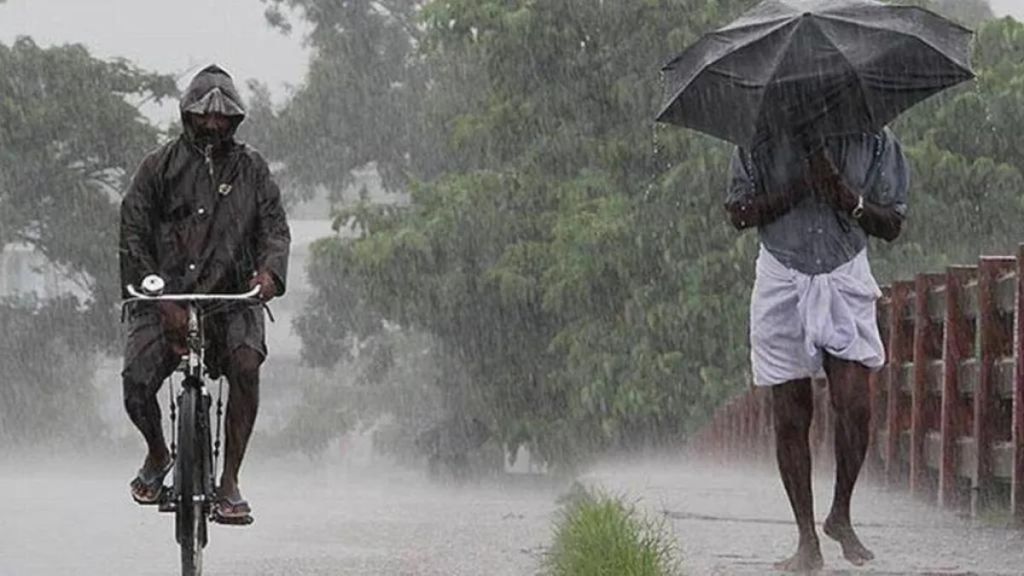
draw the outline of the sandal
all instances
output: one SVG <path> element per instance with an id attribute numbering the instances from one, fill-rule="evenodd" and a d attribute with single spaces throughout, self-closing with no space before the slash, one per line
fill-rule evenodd
<path id="1" fill-rule="evenodd" d="M 253 522 L 250 504 L 239 495 L 234 498 L 222 497 L 218 499 L 214 507 L 212 518 L 213 521 L 221 524 L 238 525 L 247 525 Z"/>
<path id="2" fill-rule="evenodd" d="M 136 476 L 130 483 L 131 495 L 135 502 L 141 505 L 150 505 L 159 503 L 163 490 L 163 483 L 166 476 L 172 469 L 174 464 L 173 459 L 170 459 L 162 470 L 151 471 L 146 471 L 144 467 L 139 470 Z"/>

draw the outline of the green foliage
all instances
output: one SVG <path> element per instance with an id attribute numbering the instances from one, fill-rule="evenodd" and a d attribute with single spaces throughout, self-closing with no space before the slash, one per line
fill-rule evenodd
<path id="1" fill-rule="evenodd" d="M 894 4 L 923 6 L 959 23 L 971 28 L 979 26 L 986 22 L 995 18 L 994 14 L 988 0 L 885 0 Z"/>
<path id="2" fill-rule="evenodd" d="M 722 22 L 743 6 L 728 2 L 638 1 L 603 3 L 565 0 L 556 2 L 431 2 L 423 8 L 421 75 L 430 78 L 419 112 L 443 139 L 443 160 L 417 174 L 409 209 L 375 211 L 366 206 L 342 214 L 338 223 L 352 223 L 364 236 L 353 244 L 334 239 L 313 261 L 314 286 L 325 286 L 305 317 L 307 344 L 317 357 L 330 357 L 355 330 L 345 317 L 357 302 L 400 326 L 428 333 L 438 339 L 438 350 L 462 368 L 472 384 L 445 393 L 448 410 L 478 417 L 494 428 L 511 450 L 523 442 L 552 463 L 569 464 L 598 450 L 683 438 L 690 414 L 722 397 L 718 347 L 698 345 L 700 370 L 676 347 L 688 330 L 719 331 L 720 309 L 695 296 L 679 299 L 679 269 L 694 267 L 707 276 L 703 289 L 739 270 L 693 248 L 679 235 L 678 220 L 683 217 L 703 227 L 707 211 L 717 209 L 725 162 L 724 147 L 690 134 L 661 134 L 666 152 L 686 148 L 695 155 L 687 164 L 701 170 L 687 175 L 654 153 L 656 134 L 651 119 L 661 96 L 657 65 L 708 28 Z M 705 225 L 721 238 L 729 231 L 719 217 Z M 675 171 L 676 178 L 659 183 L 658 173 Z M 731 378 L 739 386 L 745 368 Z M 682 263 L 672 254 L 693 258 Z"/>
<path id="3" fill-rule="evenodd" d="M 576 487 L 559 515 L 553 544 L 545 560 L 544 575 L 549 576 L 668 576 L 680 573 L 673 538 L 663 525 L 641 518 L 634 507 L 626 504 L 619 498 L 613 498 Z"/>
<path id="4" fill-rule="evenodd" d="M 1022 238 L 1019 224 L 1024 218 L 1024 151 L 1018 135 L 1024 127 L 1024 93 L 1021 89 L 1024 78 L 1024 25 L 1008 18 L 987 22 L 976 33 L 974 62 L 978 77 L 975 82 L 931 99 L 898 120 L 894 129 L 902 138 L 913 168 L 909 219 L 903 236 L 893 245 L 876 245 L 875 268 L 882 280 L 906 278 L 908 271 L 938 271 L 947 265 L 974 262 L 979 254 L 1014 253 Z"/>
<path id="5" fill-rule="evenodd" d="M 144 72 L 122 60 L 106 61 L 95 59 L 80 45 L 41 48 L 24 36 L 10 46 L 0 45 L 0 248 L 13 241 L 30 245 L 67 273 L 92 297 L 95 309 L 110 312 L 121 291 L 116 285 L 117 204 L 120 192 L 143 154 L 157 144 L 159 132 L 145 121 L 130 100 L 167 97 L 176 91 L 172 78 Z M 103 331 L 93 336 L 103 342 L 113 341 L 111 316 L 96 326 Z"/>
<path id="6" fill-rule="evenodd" d="M 23 36 L 9 46 L 0 44 L 0 249 L 12 243 L 28 244 L 78 284 L 87 301 L 68 297 L 49 302 L 30 300 L 0 302 L 0 358 L 4 359 L 3 383 L 0 387 L 0 440 L 51 440 L 61 432 L 95 432 L 95 414 L 85 408 L 91 404 L 91 353 L 102 346 L 112 350 L 117 343 L 116 302 L 120 295 L 117 268 L 117 216 L 120 191 L 143 154 L 158 143 L 159 132 L 145 121 L 132 102 L 174 94 L 174 79 L 145 72 L 122 60 L 106 61 L 95 59 L 80 44 L 42 48 Z"/>
<path id="7" fill-rule="evenodd" d="M 338 192 L 353 180 L 352 172 L 372 163 L 382 176 L 385 186 L 396 189 L 407 185 L 410 177 L 437 148 L 432 146 L 433 133 L 424 129 L 418 103 L 425 89 L 425 79 L 420 73 L 415 56 L 415 44 L 419 31 L 415 18 L 418 3 L 405 0 L 353 0 L 344 2 L 317 0 L 263 0 L 268 6 L 267 16 L 270 23 L 287 32 L 290 26 L 281 9 L 285 7 L 297 11 L 310 23 L 311 33 L 308 39 L 313 51 L 306 82 L 297 92 L 286 109 L 280 112 L 265 138 L 255 141 L 262 147 L 272 147 L 280 152 L 272 157 L 284 163 L 282 178 L 299 187 L 308 197 L 318 185 L 328 185 Z"/>
<path id="8" fill-rule="evenodd" d="M 385 327 L 430 335 L 443 366 L 454 375 L 438 379 L 445 413 L 484 420 L 512 452 L 522 442 L 548 463 L 568 466 L 602 451 L 682 441 L 725 399 L 748 383 L 747 307 L 757 246 L 756 233 L 736 234 L 721 212 L 730 147 L 690 131 L 651 125 L 661 96 L 657 66 L 705 32 L 727 21 L 754 2 L 677 0 L 556 1 L 436 0 L 397 20 L 420 22 L 408 33 L 415 51 L 405 62 L 409 73 L 424 80 L 400 117 L 429 132 L 431 153 L 413 154 L 402 147 L 408 178 L 409 206 L 384 208 L 361 204 L 339 213 L 337 223 L 361 232 L 355 241 L 331 239 L 317 249 L 311 271 L 318 292 L 300 324 L 310 358 L 329 365 L 356 342 L 373 341 Z M 1020 240 L 1022 151 L 1018 135 L 1023 128 L 1021 24 L 1001 19 L 979 29 L 976 54 L 979 81 L 923 103 L 896 124 L 914 168 L 910 219 L 904 237 L 894 244 L 874 246 L 874 264 L 882 280 L 975 259 L 980 252 L 1007 251 Z M 329 95 L 342 92 L 328 75 L 310 80 Z M 334 26 L 328 34 L 359 35 L 352 24 Z M 316 58 L 345 60 L 345 53 L 323 50 Z M 391 152 L 365 156 L 371 162 L 390 163 Z M 334 4 L 312 1 L 291 4 L 309 10 Z M 348 176 L 316 182 L 340 188 Z"/>

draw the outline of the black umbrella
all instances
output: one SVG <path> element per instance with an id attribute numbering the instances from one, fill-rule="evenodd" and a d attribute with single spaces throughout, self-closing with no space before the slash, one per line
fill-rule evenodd
<path id="1" fill-rule="evenodd" d="M 878 130 L 918 102 L 946 88 L 973 78 L 969 60 L 970 30 L 919 7 L 891 5 L 869 0 L 765 0 L 730 25 L 706 35 L 664 67 L 666 98 L 657 120 L 689 127 L 743 146 L 751 146 L 764 137 L 781 132 L 797 134 L 829 135 Z"/>

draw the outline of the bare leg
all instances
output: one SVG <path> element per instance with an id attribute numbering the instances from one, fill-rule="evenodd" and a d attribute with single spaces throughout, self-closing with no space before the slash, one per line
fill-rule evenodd
<path id="1" fill-rule="evenodd" d="M 831 509 L 823 527 L 824 533 L 841 544 L 845 558 L 854 565 L 862 565 L 874 558 L 874 554 L 861 543 L 852 526 L 850 514 L 850 505 L 855 484 L 866 455 L 869 437 L 870 411 L 868 389 L 868 369 L 859 364 L 827 357 L 825 367 L 828 374 L 831 402 L 835 415 L 835 439 L 836 475 L 834 496 Z"/>
<path id="2" fill-rule="evenodd" d="M 231 354 L 227 371 L 229 383 L 229 395 L 225 425 L 225 460 L 220 485 L 220 497 L 235 499 L 240 497 L 238 486 L 238 474 L 254 426 L 259 404 L 259 370 L 261 358 L 258 352 L 246 347 L 240 347 Z"/>
<path id="3" fill-rule="evenodd" d="M 162 470 L 170 459 L 170 453 L 163 433 L 161 409 L 155 395 L 147 392 L 150 387 L 143 383 L 136 383 L 125 379 L 123 383 L 125 398 L 125 407 L 130 419 L 143 436 L 149 449 L 143 467 L 147 473 Z"/>
<path id="4" fill-rule="evenodd" d="M 775 569 L 798 572 L 816 570 L 823 566 L 819 542 L 814 525 L 813 498 L 811 486 L 811 456 L 808 436 L 813 414 L 813 393 L 809 379 L 802 379 L 772 387 L 773 410 L 775 419 L 776 453 L 780 474 L 795 517 L 799 533 L 798 549 L 792 557 L 776 564 Z"/>
<path id="5" fill-rule="evenodd" d="M 147 445 L 147 455 L 142 465 L 141 476 L 152 477 L 165 470 L 171 458 L 164 434 L 161 411 L 157 397 L 164 380 L 173 370 L 174 357 L 167 355 L 165 347 L 157 342 L 143 350 L 141 354 L 133 359 L 124 372 L 122 377 L 124 407 L 130 419 L 143 436 Z M 136 486 L 133 481 L 133 491 L 138 499 L 150 500 L 156 497 L 157 493 L 142 486 Z"/>

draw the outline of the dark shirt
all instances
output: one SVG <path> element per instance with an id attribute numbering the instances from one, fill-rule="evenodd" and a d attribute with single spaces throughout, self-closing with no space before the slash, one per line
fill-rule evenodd
<path id="1" fill-rule="evenodd" d="M 290 234 L 279 191 L 263 158 L 249 147 L 237 143 L 207 163 L 202 153 L 184 135 L 147 156 L 136 173 L 121 205 L 121 285 L 137 285 L 147 274 L 159 274 L 167 283 L 167 292 L 240 292 L 248 289 L 251 278 L 258 272 L 269 272 L 278 284 L 278 292 L 283 294 L 286 284 Z"/>
<path id="2" fill-rule="evenodd" d="M 867 247 L 867 234 L 849 214 L 838 211 L 812 193 L 778 219 L 759 228 L 760 241 L 768 251 L 786 267 L 810 275 L 827 273 L 850 261 Z M 909 169 L 899 141 L 890 130 L 886 129 L 881 133 L 856 135 L 828 139 L 826 149 L 846 185 L 853 191 L 878 206 L 893 208 L 902 215 L 906 215 L 909 186 Z M 750 152 L 737 148 L 733 153 L 727 203 L 757 194 L 779 192 L 799 185 L 808 169 L 807 162 L 798 151 L 798 147 L 786 141 L 775 141 L 758 147 Z"/>

